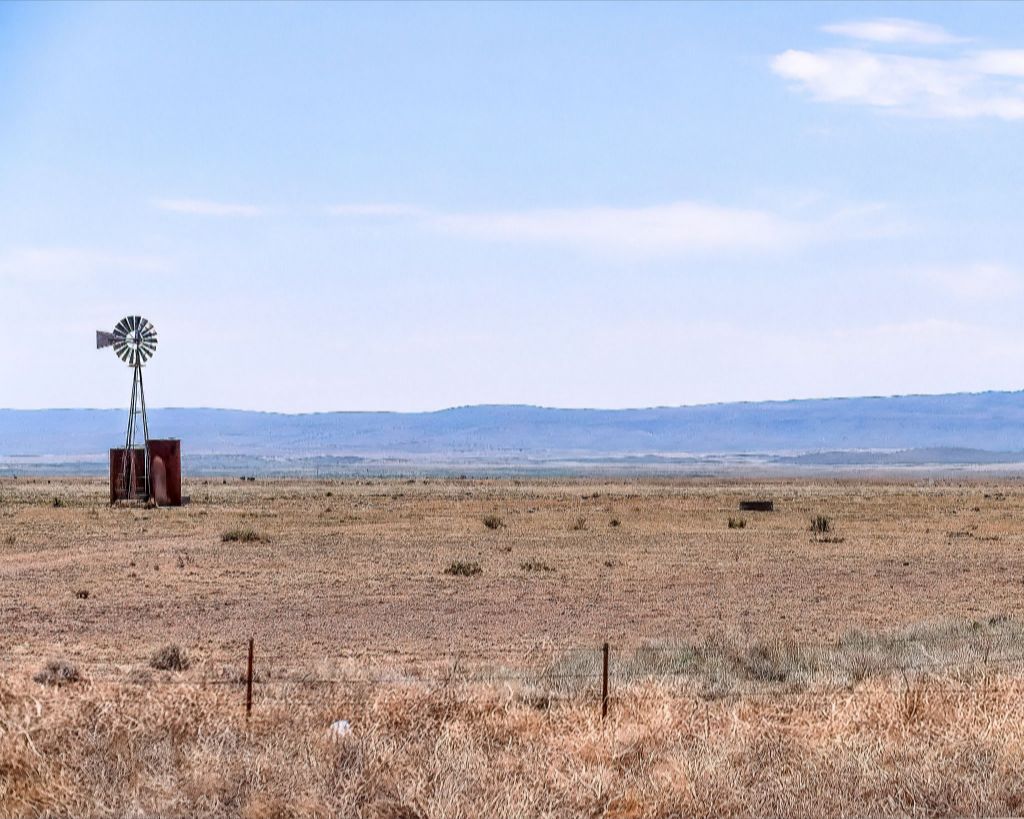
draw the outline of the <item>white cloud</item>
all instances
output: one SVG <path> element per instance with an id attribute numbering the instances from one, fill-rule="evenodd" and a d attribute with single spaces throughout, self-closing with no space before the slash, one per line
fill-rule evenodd
<path id="1" fill-rule="evenodd" d="M 928 284 L 941 288 L 956 297 L 962 299 L 981 300 L 998 299 L 1017 294 L 1024 288 L 1024 276 L 1018 271 L 1001 264 L 978 262 L 960 267 L 929 269 L 922 272 L 920 277 Z"/>
<path id="2" fill-rule="evenodd" d="M 931 57 L 877 52 L 861 48 L 836 48 L 816 51 L 788 50 L 772 59 L 771 68 L 776 74 L 794 82 L 816 100 L 867 106 L 905 114 L 942 118 L 969 118 L 990 117 L 1010 121 L 1024 119 L 1024 50 L 978 50 Z M 831 31 L 848 34 L 851 24 L 827 27 Z M 884 42 L 909 42 L 905 39 Z"/>
<path id="3" fill-rule="evenodd" d="M 332 215 L 343 216 L 370 217 L 400 217 L 420 215 L 423 211 L 418 207 L 404 204 L 390 203 L 370 203 L 366 204 L 344 204 L 327 207 L 327 212 Z"/>
<path id="4" fill-rule="evenodd" d="M 0 280 L 36 282 L 62 282 L 87 278 L 96 275 L 114 272 L 121 273 L 152 273 L 165 271 L 170 268 L 167 260 L 145 255 L 122 254 L 81 248 L 14 248 L 0 253 Z"/>
<path id="5" fill-rule="evenodd" d="M 1024 49 L 1006 49 L 1002 50 L 988 50 L 974 54 L 970 62 L 973 69 L 983 74 L 999 75 L 1011 77 L 1024 77 Z"/>
<path id="6" fill-rule="evenodd" d="M 779 249 L 799 244 L 806 238 L 804 226 L 767 211 L 724 207 L 692 202 L 677 202 L 670 204 L 637 208 L 600 207 L 433 215 L 429 220 L 432 227 L 440 231 L 464 237 L 498 241 L 563 244 L 584 248 L 660 254 L 664 253 L 742 249 Z"/>
<path id="7" fill-rule="evenodd" d="M 442 212 L 408 206 L 347 206 L 331 210 L 340 216 L 413 216 L 421 228 L 452 236 L 483 241 L 556 245 L 589 252 L 605 252 L 636 257 L 754 251 L 782 251 L 817 241 L 852 237 L 889 235 L 902 227 L 893 224 L 882 206 L 843 209 L 814 219 L 798 218 L 762 209 L 729 207 L 690 201 L 634 208 L 600 207 L 534 209 L 514 211 L 466 212 Z"/>
<path id="8" fill-rule="evenodd" d="M 205 216 L 233 216 L 252 217 L 261 215 L 264 211 L 261 207 L 248 204 L 224 203 L 204 200 L 188 199 L 158 199 L 153 204 L 159 209 L 177 213 Z"/>
<path id="9" fill-rule="evenodd" d="M 860 40 L 882 43 L 904 43 L 926 45 L 936 45 L 962 42 L 963 38 L 954 36 L 940 26 L 913 20 L 898 18 L 880 18 L 872 20 L 844 22 L 822 26 L 823 31 Z"/>

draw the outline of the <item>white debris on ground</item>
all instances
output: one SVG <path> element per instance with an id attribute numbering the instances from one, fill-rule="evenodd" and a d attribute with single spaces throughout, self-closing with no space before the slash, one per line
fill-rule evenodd
<path id="1" fill-rule="evenodd" d="M 329 730 L 333 737 L 338 738 L 344 737 L 350 733 L 352 729 L 349 721 L 342 719 L 334 722 L 329 726 Z"/>

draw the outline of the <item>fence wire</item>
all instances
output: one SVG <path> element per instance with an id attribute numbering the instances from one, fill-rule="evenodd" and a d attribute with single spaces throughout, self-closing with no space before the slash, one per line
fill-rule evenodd
<path id="1" fill-rule="evenodd" d="M 630 649 L 610 648 L 608 669 L 605 677 L 601 647 L 586 646 L 542 657 L 537 650 L 509 651 L 505 665 L 456 653 L 437 658 L 427 667 L 380 669 L 352 666 L 357 661 L 323 658 L 314 669 L 297 667 L 302 661 L 279 653 L 261 654 L 257 644 L 252 685 L 254 706 L 267 702 L 315 703 L 323 699 L 360 701 L 382 690 L 418 688 L 431 692 L 456 691 L 466 685 L 509 685 L 554 700 L 599 696 L 606 685 L 610 698 L 633 686 L 662 682 L 680 686 L 680 692 L 702 700 L 795 698 L 822 703 L 858 696 L 858 685 L 865 680 L 891 678 L 916 696 L 953 699 L 986 696 L 994 691 L 1024 694 L 1024 626 L 997 621 L 983 630 L 968 625 L 945 633 L 906 634 L 893 636 L 848 636 L 835 641 L 757 640 L 730 642 L 719 637 L 691 644 L 646 645 Z M 204 663 L 180 672 L 156 671 L 134 665 L 82 663 L 81 676 L 85 684 L 231 691 L 245 697 L 247 659 L 242 651 L 237 663 Z M 350 668 L 330 669 L 331 663 L 348 663 Z"/>

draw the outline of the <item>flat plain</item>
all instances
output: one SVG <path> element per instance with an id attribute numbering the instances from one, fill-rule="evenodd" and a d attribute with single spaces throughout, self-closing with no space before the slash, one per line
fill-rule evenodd
<path id="1" fill-rule="evenodd" d="M 430 816 L 1015 813 L 1024 806 L 1024 694 L 1020 669 L 996 660 L 1020 657 L 1024 592 L 1024 483 L 1013 481 L 464 480 L 460 479 L 249 481 L 237 477 L 188 483 L 189 504 L 179 509 L 107 505 L 105 481 L 18 478 L 0 481 L 0 816 L 121 814 Z M 596 696 L 599 645 L 612 645 L 615 690 L 608 720 L 599 719 Z M 255 638 L 257 690 L 253 717 L 244 718 L 240 683 L 248 637 Z M 171 643 L 188 655 L 187 670 L 153 670 L 153 653 Z M 51 660 L 65 661 L 76 680 L 32 679 Z M 771 513 L 739 511 L 743 499 L 773 499 Z M 350 720 L 352 732 L 338 738 L 326 727 L 338 717 Z M 914 634 L 913 654 L 899 645 Z"/>
<path id="2" fill-rule="evenodd" d="M 451 654 L 508 660 L 538 644 L 565 649 L 608 642 L 625 648 L 657 640 L 694 639 L 715 632 L 830 640 L 852 629 L 886 630 L 933 619 L 1018 614 L 1024 604 L 1024 484 L 824 482 L 408 480 L 252 482 L 237 479 L 194 482 L 185 488 L 192 502 L 179 509 L 108 507 L 104 481 L 6 480 L 0 485 L 0 643 L 8 658 L 68 654 L 89 661 L 134 663 L 165 642 L 180 642 L 198 656 L 230 660 L 251 635 L 265 654 L 303 661 L 352 656 L 425 660 Z M 773 513 L 739 512 L 740 499 L 772 498 Z M 471 577 L 445 574 L 453 562 L 477 563 L 481 572 Z M 812 534 L 810 523 L 818 515 L 829 518 L 829 533 Z M 236 529 L 244 539 L 224 541 Z"/>

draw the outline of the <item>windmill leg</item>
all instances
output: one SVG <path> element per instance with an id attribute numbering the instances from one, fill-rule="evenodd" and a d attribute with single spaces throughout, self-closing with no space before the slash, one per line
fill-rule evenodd
<path id="1" fill-rule="evenodd" d="M 145 499 L 148 500 L 152 497 L 151 488 L 151 463 L 149 446 L 148 423 L 142 377 L 141 364 L 137 366 L 138 380 L 138 392 L 141 405 L 141 411 L 143 424 L 144 442 L 144 485 Z"/>
<path id="2" fill-rule="evenodd" d="M 134 486 L 135 480 L 134 457 L 135 420 L 137 401 L 137 390 L 138 382 L 137 372 L 133 374 L 133 382 L 125 444 L 122 492 L 124 499 L 130 499 L 135 495 Z"/>

